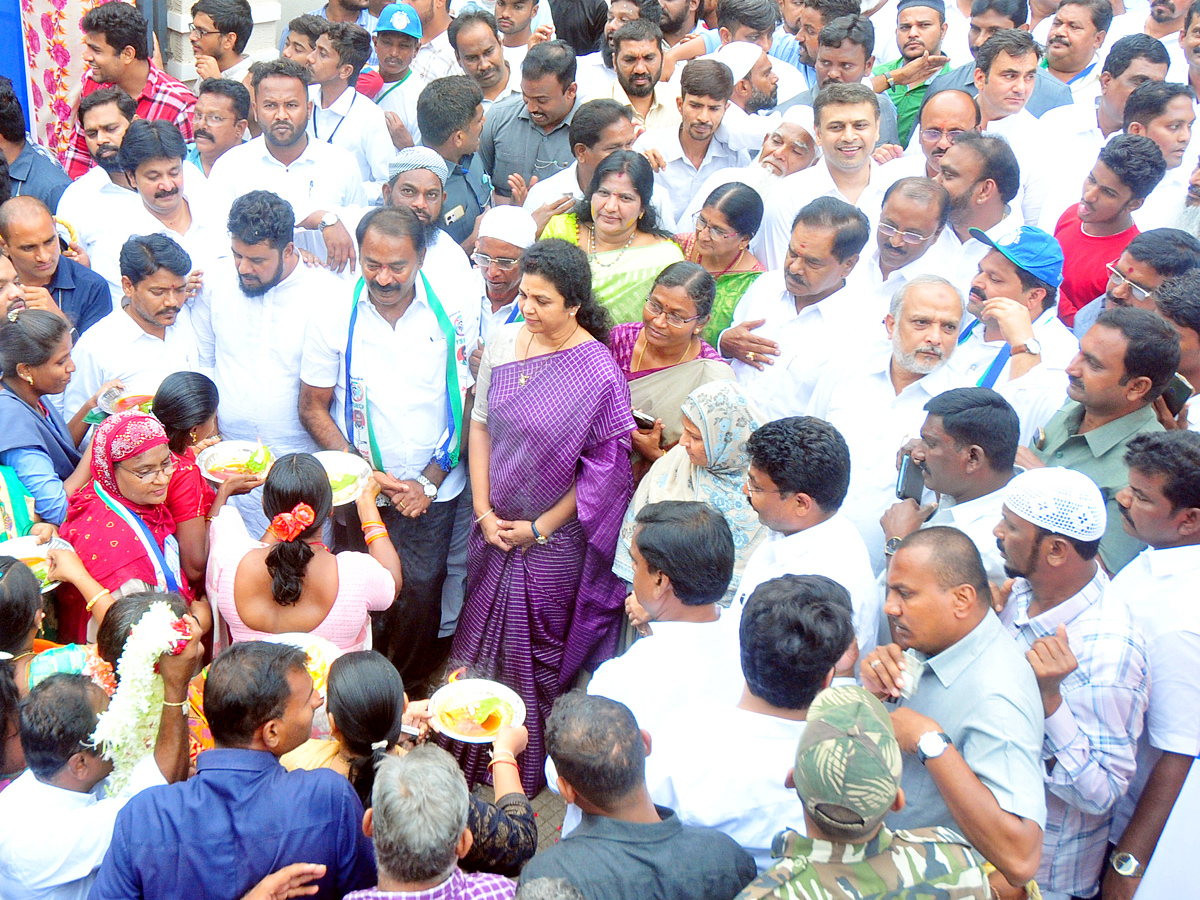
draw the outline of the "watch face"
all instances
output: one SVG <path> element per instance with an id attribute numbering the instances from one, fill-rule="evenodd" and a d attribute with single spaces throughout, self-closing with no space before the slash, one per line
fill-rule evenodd
<path id="1" fill-rule="evenodd" d="M 1135 874 L 1139 866 L 1138 862 L 1132 854 L 1124 852 L 1113 857 L 1113 868 L 1122 876 L 1131 876 Z"/>
<path id="2" fill-rule="evenodd" d="M 927 757 L 935 757 L 939 755 L 944 751 L 946 744 L 944 740 L 939 733 L 934 732 L 930 732 L 921 736 L 918 742 L 918 749 Z"/>

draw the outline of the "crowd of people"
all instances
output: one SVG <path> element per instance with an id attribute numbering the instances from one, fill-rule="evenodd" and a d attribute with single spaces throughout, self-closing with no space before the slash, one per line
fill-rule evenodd
<path id="1" fill-rule="evenodd" d="M 247 0 L 198 0 L 190 9 L 195 82 L 166 75 L 153 33 L 135 5 L 115 0 L 94 6 L 79 23 L 87 67 L 62 160 L 36 144 L 12 83 L 0 84 L 0 888 L 3 898 L 426 898 L 430 900 L 1008 898 L 1132 900 L 1149 866 L 1182 865 L 1155 852 L 1200 749 L 1200 619 L 1191 597 L 1200 562 L 1200 270 L 1200 2 L 1096 0 L 332 0 L 250 52 L 255 17 Z M 525 713 L 463 741 L 428 698 L 459 675 L 500 683 Z M 530 800 L 548 788 L 567 808 L 559 838 L 548 845 Z M 260 463 L 222 472 L 210 462 L 226 441 L 250 442 Z M 347 500 L 328 459 L 351 459 L 365 473 Z"/>

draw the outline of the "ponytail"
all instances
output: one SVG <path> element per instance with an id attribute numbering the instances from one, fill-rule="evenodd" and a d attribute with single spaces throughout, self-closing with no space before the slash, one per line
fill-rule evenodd
<path id="1" fill-rule="evenodd" d="M 292 606 L 298 602 L 302 593 L 306 568 L 315 553 L 309 544 L 302 540 L 287 542 L 278 542 L 269 549 L 266 558 L 266 566 L 272 577 L 272 595 L 275 602 L 282 606 Z"/>
<path id="2" fill-rule="evenodd" d="M 327 691 L 327 707 L 338 730 L 343 748 L 352 756 L 348 776 L 365 809 L 370 807 L 377 764 L 394 749 L 401 736 L 405 697 L 402 678 L 390 661 L 374 650 L 344 654 L 330 666 Z"/>

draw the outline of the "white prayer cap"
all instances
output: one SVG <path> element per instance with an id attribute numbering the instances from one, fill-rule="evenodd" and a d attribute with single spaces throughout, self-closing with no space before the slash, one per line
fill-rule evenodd
<path id="1" fill-rule="evenodd" d="M 813 108 L 809 105 L 797 103 L 785 110 L 782 114 L 782 122 L 800 125 L 811 136 L 815 136 L 815 121 Z"/>
<path id="2" fill-rule="evenodd" d="M 1003 503 L 1012 513 L 1052 533 L 1064 535 L 1082 541 L 1100 540 L 1105 531 L 1107 519 L 1104 497 L 1096 483 L 1083 473 L 1061 467 L 1046 467 L 1028 470 L 1014 477 L 1008 484 Z"/>
<path id="3" fill-rule="evenodd" d="M 515 245 L 523 250 L 535 242 L 537 227 L 532 214 L 519 206 L 509 205 L 497 205 L 483 214 L 480 223 L 478 238 L 493 238 Z"/>
<path id="4" fill-rule="evenodd" d="M 735 84 L 746 78 L 755 64 L 759 61 L 764 52 L 760 46 L 743 41 L 736 41 L 724 45 L 713 54 L 711 58 L 723 63 L 729 67 L 732 72 Z"/>

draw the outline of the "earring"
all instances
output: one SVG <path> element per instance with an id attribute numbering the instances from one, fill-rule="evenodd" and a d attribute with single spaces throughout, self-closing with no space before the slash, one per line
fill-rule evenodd
<path id="1" fill-rule="evenodd" d="M 24 380 L 32 387 L 34 382 L 31 375 L 24 376 Z"/>

